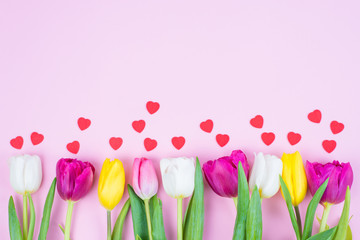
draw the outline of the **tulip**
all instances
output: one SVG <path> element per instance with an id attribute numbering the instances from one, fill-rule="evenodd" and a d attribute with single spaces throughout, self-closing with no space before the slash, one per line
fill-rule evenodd
<path id="1" fill-rule="evenodd" d="M 64 238 L 66 240 L 70 240 L 70 235 L 71 217 L 73 209 L 74 202 L 78 201 L 88 193 L 93 183 L 93 179 L 95 171 L 95 169 L 92 164 L 88 162 L 84 162 L 74 159 L 67 159 L 61 158 L 57 163 L 56 167 L 57 189 L 60 196 L 63 200 L 68 201 L 68 207 L 66 219 Z"/>
<path id="2" fill-rule="evenodd" d="M 107 209 L 107 240 L 111 239 L 111 211 L 120 201 L 123 195 L 125 183 L 125 174 L 122 162 L 117 159 L 110 161 L 110 159 L 106 159 L 103 164 L 102 169 L 100 175 L 98 186 L 98 195 L 101 205 Z"/>
<path id="3" fill-rule="evenodd" d="M 153 165 L 151 160 L 144 158 L 135 158 L 133 165 L 133 187 L 136 194 L 143 200 L 144 200 L 147 222 L 149 238 L 151 240 L 153 239 L 152 234 L 151 219 L 150 214 L 149 199 L 157 193 L 158 189 L 158 181 L 156 173 Z"/>
<path id="4" fill-rule="evenodd" d="M 302 235 L 301 231 L 302 229 L 300 213 L 298 206 L 303 200 L 305 198 L 307 190 L 307 181 L 304 167 L 301 155 L 297 150 L 295 153 L 289 154 L 284 153 L 282 157 L 283 164 L 283 168 L 282 177 L 289 191 L 291 198 L 293 207 L 294 206 L 297 219 L 298 226 L 300 231 L 300 235 Z"/>
<path id="5" fill-rule="evenodd" d="M 256 185 L 259 190 L 261 198 L 269 198 L 276 194 L 280 187 L 279 175 L 281 175 L 283 168 L 283 164 L 281 160 L 277 157 L 273 155 L 265 155 L 260 152 L 259 154 L 255 155 L 255 159 L 254 164 L 251 170 L 249 182 L 249 186 L 252 191 Z"/>
<path id="6" fill-rule="evenodd" d="M 182 240 L 182 227 L 182 198 L 188 197 L 192 194 L 194 190 L 195 172 L 195 163 L 194 158 L 179 157 L 179 158 L 162 159 L 160 162 L 160 166 L 162 177 L 163 185 L 166 192 L 169 196 L 177 199 L 177 232 L 178 240 Z"/>
<path id="7" fill-rule="evenodd" d="M 216 194 L 223 197 L 234 198 L 235 204 L 237 203 L 236 198 L 238 195 L 238 163 L 241 162 L 243 168 L 245 173 L 246 178 L 248 178 L 249 169 L 249 165 L 247 161 L 246 155 L 240 150 L 234 150 L 230 156 L 225 156 L 213 161 L 210 160 L 203 165 L 203 171 L 206 179 L 210 186 Z"/>
<path id="8" fill-rule="evenodd" d="M 39 188 L 41 184 L 42 180 L 42 165 L 39 156 L 35 155 L 31 156 L 26 154 L 24 155 L 16 156 L 9 158 L 10 174 L 10 183 L 12 187 L 15 191 L 23 196 L 23 238 L 27 240 L 28 234 L 28 229 L 27 202 L 30 194 L 36 192 Z"/>
<path id="9" fill-rule="evenodd" d="M 339 163 L 338 161 L 334 161 L 330 163 L 323 164 L 315 162 L 316 163 L 311 163 L 307 160 L 305 169 L 311 194 L 314 195 L 320 186 L 329 178 L 329 181 L 325 191 L 322 196 L 321 201 L 324 207 L 323 215 L 320 227 L 320 232 L 324 231 L 326 226 L 326 222 L 332 205 L 340 203 L 344 201 L 347 187 L 351 188 L 353 181 L 353 172 L 350 163 Z"/>

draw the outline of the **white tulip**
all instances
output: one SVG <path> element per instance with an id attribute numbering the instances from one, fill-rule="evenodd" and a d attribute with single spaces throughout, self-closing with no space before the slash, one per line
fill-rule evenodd
<path id="1" fill-rule="evenodd" d="M 283 164 L 281 160 L 277 157 L 273 155 L 264 155 L 261 151 L 259 154 L 255 155 L 255 159 L 254 164 L 251 170 L 249 182 L 249 186 L 252 191 L 257 185 L 259 190 L 261 198 L 270 198 L 278 192 L 280 185 L 279 177 L 282 173 Z"/>
<path id="2" fill-rule="evenodd" d="M 9 158 L 10 174 L 10 181 L 11 185 L 16 192 L 23 195 L 30 193 L 36 192 L 40 186 L 42 179 L 42 169 L 40 157 L 36 155 L 31 156 L 26 154 L 24 155 L 16 156 Z"/>
<path id="3" fill-rule="evenodd" d="M 180 158 L 165 158 L 160 161 L 160 166 L 162 177 L 163 185 L 165 190 L 168 195 L 174 198 L 183 198 L 188 197 L 192 194 L 194 189 L 195 167 L 195 162 L 194 158 L 178 157 Z"/>

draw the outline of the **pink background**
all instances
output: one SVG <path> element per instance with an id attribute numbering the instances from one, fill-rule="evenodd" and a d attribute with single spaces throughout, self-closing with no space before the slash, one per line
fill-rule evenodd
<path id="1" fill-rule="evenodd" d="M 98 3 L 94 1 L 36 1 L 30 2 L 0 1 L 0 109 L 1 113 L 0 136 L 0 180 L 1 184 L 0 231 L 1 239 L 8 239 L 8 224 L 7 205 L 9 196 L 14 195 L 18 213 L 21 218 L 21 197 L 10 188 L 7 160 L 12 155 L 28 153 L 40 155 L 43 161 L 43 181 L 40 190 L 33 195 L 37 215 L 35 237 L 37 238 L 45 197 L 54 175 L 57 160 L 62 157 L 75 157 L 92 162 L 96 169 L 96 181 L 90 193 L 74 207 L 71 239 L 104 239 L 106 234 L 106 213 L 97 200 L 97 182 L 102 163 L 106 157 L 122 159 L 125 167 L 127 184 L 131 182 L 132 158 L 141 156 L 153 159 L 159 174 L 159 161 L 162 157 L 179 156 L 199 156 L 201 162 L 230 154 L 233 149 L 242 149 L 252 163 L 254 152 L 262 151 L 280 156 L 284 152 L 300 151 L 304 160 L 327 162 L 335 159 L 352 164 L 355 176 L 352 190 L 351 223 L 355 239 L 360 236 L 359 206 L 360 194 L 357 178 L 360 168 L 358 153 L 360 126 L 359 90 L 360 38 L 359 18 L 360 6 L 359 1 L 306 1 L 298 2 L 274 1 L 247 3 L 227 1 L 118 1 Z M 205 218 L 204 239 L 231 239 L 235 217 L 235 208 L 232 200 L 218 197 L 205 183 Z M 295 239 L 284 201 L 279 193 L 274 198 L 263 200 L 263 239 Z M 159 195 L 163 202 L 165 228 L 168 239 L 176 239 L 176 200 L 167 196 L 161 184 Z M 48 239 L 62 239 L 63 235 L 57 226 L 65 221 L 66 205 L 56 192 Z M 320 124 L 310 123 L 306 115 L 318 107 L 324 115 Z M 303 138 L 298 145 L 291 146 L 285 137 L 289 131 L 301 132 Z M 338 144 L 334 152 L 327 154 L 320 145 L 324 139 L 335 139 Z M 274 143 L 268 147 L 263 144 L 259 135 L 272 130 L 277 135 Z M 248 121 L 257 114 L 263 115 L 265 122 L 262 130 L 251 127 Z M 332 120 L 343 122 L 346 130 L 336 135 L 331 134 L 329 125 Z M 161 110 L 151 116 L 144 106 L 148 100 L 159 101 Z M 200 130 L 199 123 L 209 118 L 214 120 L 214 131 L 209 134 Z M 231 141 L 221 149 L 214 139 L 217 133 L 228 133 Z M 124 143 L 116 152 L 108 145 L 108 139 L 114 136 L 123 137 Z M 158 147 L 149 153 L 144 149 L 143 140 L 148 137 L 158 140 Z M 179 151 L 171 145 L 172 136 L 185 136 L 186 145 Z M 81 146 L 78 155 L 70 154 L 64 146 L 74 140 L 80 141 Z M 40 145 L 32 146 L 29 135 L 34 131 L 44 134 L 45 139 Z M 10 147 L 9 140 L 19 135 L 26 140 L 20 151 Z M 91 128 L 81 132 L 76 124 L 79 117 L 91 118 Z M 147 125 L 142 133 L 135 132 L 131 126 L 133 120 L 145 119 Z M 133 239 L 131 217 L 129 214 L 125 222 L 124 239 Z M 342 208 L 341 204 L 332 209 L 329 220 L 331 226 L 337 222 Z M 126 191 L 123 199 L 113 212 L 112 220 L 115 220 L 128 195 Z M 310 193 L 300 206 L 304 218 Z M 318 216 L 323 212 L 319 206 Z"/>

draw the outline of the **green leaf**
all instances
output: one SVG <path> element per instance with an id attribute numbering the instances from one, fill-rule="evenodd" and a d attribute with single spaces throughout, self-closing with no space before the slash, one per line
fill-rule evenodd
<path id="1" fill-rule="evenodd" d="M 349 217 L 350 203 L 350 190 L 348 185 L 346 192 L 345 200 L 342 213 L 339 221 L 334 239 L 335 240 L 341 240 L 346 239 L 346 236 L 348 228 Z"/>
<path id="2" fill-rule="evenodd" d="M 127 200 L 124 205 L 120 213 L 119 214 L 115 224 L 114 227 L 112 234 L 112 240 L 121 240 L 122 238 L 122 234 L 123 226 L 125 219 L 126 216 L 129 210 L 130 206 L 130 199 L 127 199 Z"/>
<path id="3" fill-rule="evenodd" d="M 352 232 L 350 226 L 351 225 L 348 225 L 347 232 L 346 231 L 346 236 L 345 240 L 352 240 Z"/>
<path id="4" fill-rule="evenodd" d="M 34 229 L 35 225 L 35 211 L 33 202 L 32 198 L 30 194 L 28 194 L 27 197 L 29 198 L 30 214 L 29 230 L 27 239 L 30 240 L 34 239 L 33 238 Z"/>
<path id="5" fill-rule="evenodd" d="M 293 208 L 290 194 L 288 189 L 281 175 L 279 175 L 279 176 L 281 187 L 283 193 L 290 217 L 297 239 L 299 240 L 301 239 L 300 234 L 300 232 L 295 215 Z"/>
<path id="6" fill-rule="evenodd" d="M 152 233 L 153 239 L 160 240 L 166 240 L 166 237 L 164 228 L 163 217 L 162 208 L 162 204 L 161 200 L 156 196 L 158 195 L 154 195 L 150 200 L 149 202 L 150 208 L 151 221 L 152 229 Z"/>
<path id="7" fill-rule="evenodd" d="M 128 183 L 129 199 L 130 197 L 131 207 L 132 219 L 133 223 L 134 235 L 136 239 L 138 235 L 141 239 L 149 239 L 147 224 L 145 210 L 145 208 L 143 200 L 138 197 L 131 186 Z"/>
<path id="8" fill-rule="evenodd" d="M 305 240 L 309 238 L 312 234 L 313 223 L 316 210 L 319 203 L 327 186 L 329 179 L 328 177 L 325 182 L 320 186 L 314 195 L 308 206 L 307 210 L 306 215 L 305 221 L 303 234 L 302 239 Z"/>
<path id="9" fill-rule="evenodd" d="M 233 240 L 244 240 L 246 235 L 246 220 L 249 204 L 249 189 L 247 180 L 241 162 L 239 162 L 238 165 L 238 189 L 237 208 L 237 212 L 236 219 L 234 227 Z"/>
<path id="10" fill-rule="evenodd" d="M 136 240 L 142 240 L 142 238 L 138 235 L 136 235 Z"/>
<path id="11" fill-rule="evenodd" d="M 203 177 L 200 163 L 198 158 L 196 158 L 195 179 L 195 185 L 194 192 L 191 198 L 186 211 L 184 220 L 183 235 L 185 240 L 194 240 L 203 239 L 204 215 L 204 188 Z"/>
<path id="12" fill-rule="evenodd" d="M 329 229 L 323 232 L 317 234 L 306 239 L 309 240 L 329 240 L 333 239 L 333 237 L 336 231 L 336 227 Z"/>
<path id="13" fill-rule="evenodd" d="M 17 240 L 22 239 L 21 227 L 20 226 L 19 220 L 17 216 L 14 203 L 13 198 L 14 197 L 10 196 L 8 208 L 9 220 L 9 227 L 10 239 L 13 240 Z"/>
<path id="14" fill-rule="evenodd" d="M 44 207 L 43 212 L 42 220 L 41 223 L 40 232 L 38 238 L 40 240 L 46 240 L 48 230 L 49 226 L 50 219 L 53 202 L 54 198 L 56 183 L 56 179 L 55 177 L 48 192 Z"/>
<path id="15" fill-rule="evenodd" d="M 256 185 L 252 193 L 247 214 L 246 221 L 246 239 L 249 240 L 260 240 L 262 237 L 262 217 L 261 204 L 260 195 L 257 187 Z"/>

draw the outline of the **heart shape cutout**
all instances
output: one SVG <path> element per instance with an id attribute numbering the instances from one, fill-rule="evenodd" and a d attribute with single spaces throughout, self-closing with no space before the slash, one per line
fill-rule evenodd
<path id="1" fill-rule="evenodd" d="M 300 143 L 301 137 L 302 136 L 298 133 L 293 132 L 289 132 L 287 136 L 288 140 L 291 145 L 296 145 L 299 141 Z"/>
<path id="2" fill-rule="evenodd" d="M 87 118 L 80 117 L 78 120 L 78 125 L 81 131 L 83 131 L 87 129 L 91 124 L 91 120 L 89 119 L 85 119 Z"/>
<path id="3" fill-rule="evenodd" d="M 250 123 L 253 127 L 261 129 L 263 126 L 264 121 L 262 116 L 260 115 L 256 115 L 255 117 L 250 120 Z"/>
<path id="4" fill-rule="evenodd" d="M 133 129 L 137 132 L 140 133 L 144 130 L 145 126 L 145 124 L 146 124 L 144 120 L 139 120 L 137 121 L 133 121 L 132 124 Z"/>
<path id="5" fill-rule="evenodd" d="M 322 145 L 325 151 L 329 153 L 333 152 L 336 147 L 337 143 L 336 145 L 336 141 L 332 140 L 324 140 L 322 143 Z"/>
<path id="6" fill-rule="evenodd" d="M 33 132 L 30 137 L 31 141 L 33 145 L 37 145 L 41 143 L 44 139 L 44 136 L 42 134 L 35 132 Z"/>
<path id="7" fill-rule="evenodd" d="M 320 123 L 321 121 L 322 115 L 320 110 L 317 109 L 312 112 L 308 114 L 308 119 L 312 122 L 316 123 Z"/>
<path id="8" fill-rule="evenodd" d="M 69 152 L 75 154 L 77 154 L 79 150 L 80 146 L 80 143 L 78 141 L 74 141 L 70 143 L 68 143 L 66 147 Z"/>
<path id="9" fill-rule="evenodd" d="M 112 137 L 109 139 L 109 143 L 111 147 L 115 150 L 119 149 L 122 145 L 123 143 L 123 139 L 120 137 Z"/>
<path id="10" fill-rule="evenodd" d="M 159 109 L 160 108 L 160 104 L 157 102 L 148 101 L 146 104 L 146 107 L 149 113 L 152 114 L 156 113 Z"/>
<path id="11" fill-rule="evenodd" d="M 17 149 L 21 149 L 23 145 L 24 142 L 23 137 L 19 136 L 16 137 L 10 140 L 10 144 L 13 148 Z"/>
<path id="12" fill-rule="evenodd" d="M 149 138 L 146 138 L 144 141 L 144 146 L 147 151 L 150 151 L 156 148 L 157 144 L 157 141 L 153 139 Z"/>
<path id="13" fill-rule="evenodd" d="M 261 138 L 264 143 L 264 144 L 268 146 L 272 144 L 275 139 L 275 134 L 272 132 L 265 132 L 261 134 Z"/>
<path id="14" fill-rule="evenodd" d="M 185 142 L 185 138 L 181 136 L 177 137 L 173 137 L 172 139 L 172 143 L 174 147 L 178 150 L 179 150 L 184 146 Z"/>
<path id="15" fill-rule="evenodd" d="M 227 134 L 217 134 L 216 136 L 216 140 L 219 146 L 222 147 L 223 147 L 229 142 L 230 138 Z"/>
<path id="16" fill-rule="evenodd" d="M 204 132 L 211 133 L 211 132 L 213 129 L 213 125 L 214 125 L 212 120 L 210 119 L 207 120 L 200 123 L 200 127 Z"/>
<path id="17" fill-rule="evenodd" d="M 333 121 L 330 123 L 330 127 L 333 134 L 337 134 L 343 131 L 344 127 L 344 124 L 336 121 Z"/>

